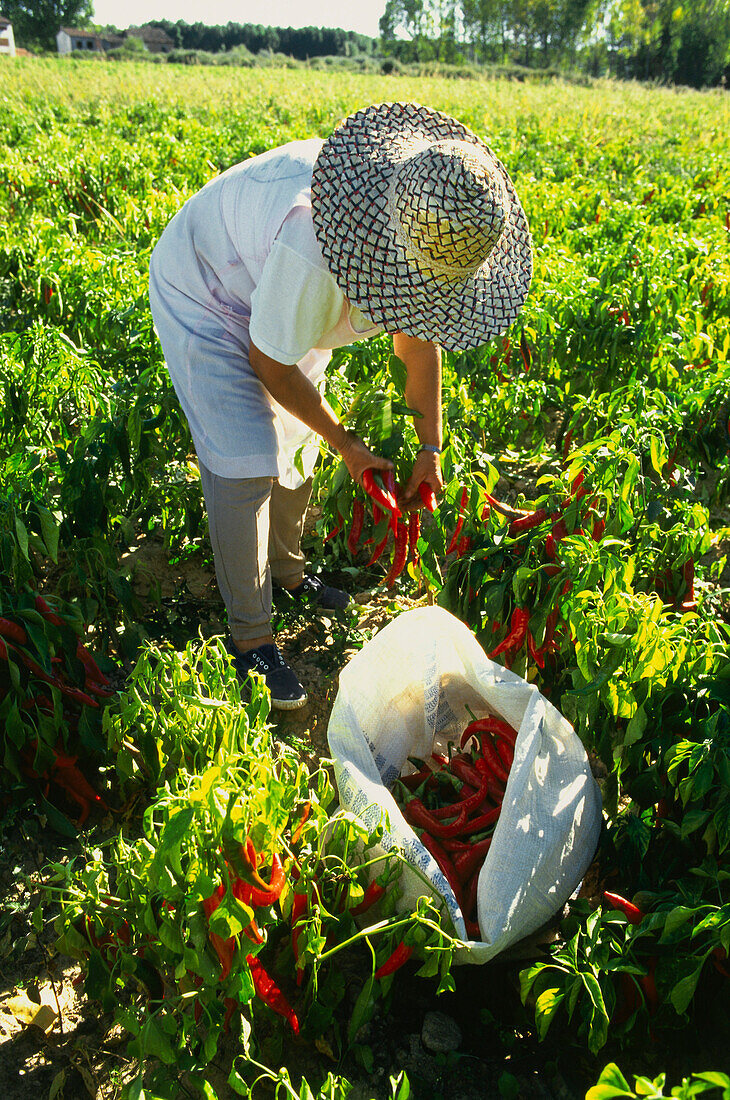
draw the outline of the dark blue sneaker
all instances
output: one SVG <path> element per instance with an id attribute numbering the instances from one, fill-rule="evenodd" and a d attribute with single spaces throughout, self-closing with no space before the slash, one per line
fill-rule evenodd
<path id="1" fill-rule="evenodd" d="M 271 695 L 272 707 L 283 710 L 293 710 L 304 706 L 307 701 L 307 696 L 295 673 L 284 660 L 275 644 L 271 643 L 244 651 L 239 650 L 230 638 L 225 645 L 232 656 L 237 675 L 242 681 L 246 680 L 250 672 L 256 671 L 262 675 Z"/>
<path id="2" fill-rule="evenodd" d="M 290 596 L 295 600 L 305 602 L 325 610 L 346 609 L 351 601 L 349 594 L 344 591 L 324 584 L 317 576 L 305 574 L 303 581 L 297 588 L 287 590 Z"/>

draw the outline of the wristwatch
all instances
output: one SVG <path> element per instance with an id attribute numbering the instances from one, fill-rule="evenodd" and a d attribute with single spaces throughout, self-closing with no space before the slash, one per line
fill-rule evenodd
<path id="1" fill-rule="evenodd" d="M 435 445 L 425 444 L 421 444 L 418 449 L 419 453 L 422 452 L 426 452 L 436 454 L 440 454 L 443 449 Z"/>

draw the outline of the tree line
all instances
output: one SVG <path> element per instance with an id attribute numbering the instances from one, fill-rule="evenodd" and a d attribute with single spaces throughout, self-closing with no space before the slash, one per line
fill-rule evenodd
<path id="1" fill-rule="evenodd" d="M 724 82 L 730 75 L 730 0 L 654 0 L 388 0 L 380 24 L 383 47 L 403 61 L 429 61 L 518 64 L 531 68 L 558 68 L 566 66 L 599 75 L 677 83 L 700 87 Z"/>
<path id="2" fill-rule="evenodd" d="M 300 28 L 268 26 L 230 22 L 224 25 L 207 25 L 201 22 L 190 23 L 180 20 L 175 22 L 163 19 L 151 21 L 152 25 L 163 28 L 179 48 L 187 50 L 202 50 L 213 53 L 231 50 L 242 46 L 253 54 L 264 52 L 279 53 L 300 60 L 324 56 L 342 56 L 371 55 L 378 52 L 378 40 L 358 33 L 337 28 L 311 27 Z"/>
<path id="3" fill-rule="evenodd" d="M 385 57 L 403 64 L 437 62 L 455 65 L 519 65 L 530 69 L 571 70 L 630 79 L 653 80 L 699 87 L 723 84 L 730 78 L 730 0 L 612 0 L 386 0 L 378 39 L 337 28 L 312 27 L 296 28 L 233 23 L 210 26 L 200 22 L 153 20 L 150 24 L 164 29 L 179 49 L 217 54 L 243 48 L 253 54 L 282 54 L 303 61 L 319 57 Z M 92 0 L 1 0 L 3 12 L 13 23 L 18 45 L 55 49 L 55 35 L 61 25 L 84 27 L 92 23 Z"/>

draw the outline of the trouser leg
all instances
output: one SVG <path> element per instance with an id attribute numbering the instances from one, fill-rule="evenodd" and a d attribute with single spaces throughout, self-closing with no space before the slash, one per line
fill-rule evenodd
<path id="1" fill-rule="evenodd" d="M 240 641 L 259 638 L 271 633 L 271 577 L 268 558 L 271 496 L 274 479 L 270 477 L 235 479 L 218 477 L 199 462 L 203 490 L 207 511 L 218 586 L 227 611 L 232 636 Z"/>
<path id="2" fill-rule="evenodd" d="M 301 550 L 301 540 L 306 510 L 312 493 L 312 479 L 308 478 L 303 485 L 293 490 L 284 488 L 275 480 L 272 490 L 270 505 L 269 549 L 269 563 L 273 580 L 284 587 L 292 587 L 301 581 L 305 563 L 305 558 Z"/>

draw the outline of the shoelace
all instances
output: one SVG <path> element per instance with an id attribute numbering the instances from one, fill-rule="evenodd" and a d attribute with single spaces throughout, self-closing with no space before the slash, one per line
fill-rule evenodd
<path id="1" fill-rule="evenodd" d="M 285 663 L 276 646 L 273 647 L 274 657 L 274 662 L 272 666 L 256 651 L 252 654 L 252 658 L 255 664 L 264 672 L 272 671 L 277 668 L 285 666 Z"/>

